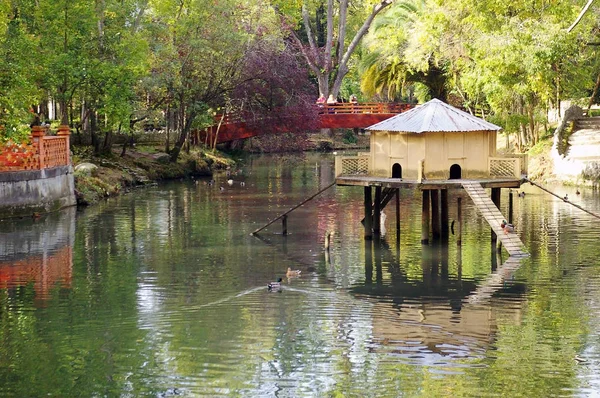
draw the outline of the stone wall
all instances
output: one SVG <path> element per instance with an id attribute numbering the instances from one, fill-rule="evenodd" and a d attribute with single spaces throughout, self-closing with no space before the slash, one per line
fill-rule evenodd
<path id="1" fill-rule="evenodd" d="M 0 219 L 28 216 L 55 211 L 68 206 L 74 206 L 76 202 L 74 191 L 74 181 L 73 170 L 71 166 L 59 166 L 53 168 L 34 170 L 7 172 L 0 173 Z"/>

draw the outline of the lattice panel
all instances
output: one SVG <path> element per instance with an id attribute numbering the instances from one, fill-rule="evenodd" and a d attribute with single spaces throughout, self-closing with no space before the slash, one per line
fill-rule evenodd
<path id="1" fill-rule="evenodd" d="M 500 177 L 514 177 L 517 175 L 516 168 L 516 159 L 490 159 L 490 175 Z"/>
<path id="2" fill-rule="evenodd" d="M 364 175 L 368 174 L 369 170 L 369 157 L 356 157 L 354 158 L 346 158 L 342 160 L 342 174 L 347 175 Z"/>
<path id="3" fill-rule="evenodd" d="M 68 155 L 67 140 L 63 137 L 44 137 L 44 165 L 49 168 L 59 166 L 68 165 Z"/>

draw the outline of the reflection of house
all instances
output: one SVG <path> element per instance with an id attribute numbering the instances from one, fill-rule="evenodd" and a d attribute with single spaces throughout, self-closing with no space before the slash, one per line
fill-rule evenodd
<path id="1" fill-rule="evenodd" d="M 375 304 L 375 313 L 382 315 L 373 319 L 373 337 L 376 342 L 387 345 L 387 350 L 391 349 L 397 354 L 420 363 L 428 363 L 438 361 L 445 357 L 459 359 L 476 357 L 478 352 L 483 354 L 496 339 L 499 324 L 520 324 L 523 310 L 512 300 L 510 306 L 505 303 L 492 301 L 485 306 L 465 306 L 458 312 L 440 302 L 396 306 L 386 302 L 379 302 Z"/>
<path id="2" fill-rule="evenodd" d="M 427 103 L 366 128 L 371 134 L 370 153 L 352 157 L 338 157 L 336 164 L 336 175 L 355 175 L 360 174 L 378 177 L 404 178 L 409 180 L 466 178 L 473 179 L 496 177 L 505 177 L 520 178 L 521 174 L 526 172 L 526 158 L 521 155 L 513 155 L 509 158 L 498 157 L 496 153 L 497 132 L 500 127 L 455 108 L 434 98 Z"/>

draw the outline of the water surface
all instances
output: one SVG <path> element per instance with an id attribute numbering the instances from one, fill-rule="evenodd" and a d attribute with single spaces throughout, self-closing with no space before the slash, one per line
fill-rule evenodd
<path id="1" fill-rule="evenodd" d="M 516 263 L 491 248 L 489 227 L 460 191 L 450 193 L 450 219 L 456 219 L 456 198 L 462 194 L 466 224 L 461 249 L 452 234 L 447 244 L 420 245 L 420 195 L 407 190 L 401 193 L 401 235 L 397 237 L 393 201 L 388 205 L 385 237 L 379 241 L 363 241 L 361 187 L 333 187 L 289 215 L 287 236 L 281 236 L 281 223 L 276 222 L 256 237 L 250 233 L 333 181 L 333 156 L 324 155 L 250 157 L 235 170 L 231 187 L 225 174 L 216 175 L 214 186 L 204 180 L 171 182 L 138 191 L 83 210 L 70 209 L 36 220 L 0 223 L 0 396 L 124 396 L 356 397 L 539 396 L 600 396 L 600 320 L 600 225 L 597 219 L 527 184 L 525 198 L 514 197 L 514 223 L 531 257 Z M 592 212 L 600 213 L 597 191 L 550 186 Z M 282 293 L 268 293 L 266 284 L 282 276 Z M 299 278 L 285 278 L 287 267 L 303 271 Z M 508 192 L 503 192 L 501 210 L 507 215 Z M 329 252 L 323 249 L 326 234 L 333 233 Z"/>

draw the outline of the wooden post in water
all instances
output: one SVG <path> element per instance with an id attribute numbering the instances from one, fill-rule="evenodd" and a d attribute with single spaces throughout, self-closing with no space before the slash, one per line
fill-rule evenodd
<path id="1" fill-rule="evenodd" d="M 492 188 L 491 191 L 491 199 L 498 209 L 500 209 L 500 202 L 501 188 Z M 497 236 L 493 229 L 491 229 L 491 242 L 493 247 L 495 247 L 497 242 Z"/>
<path id="2" fill-rule="evenodd" d="M 508 223 L 511 224 L 513 223 L 513 193 L 512 189 L 510 190 L 509 191 L 509 202 L 508 219 Z"/>
<path id="3" fill-rule="evenodd" d="M 440 236 L 440 222 L 439 199 L 439 190 L 434 189 L 430 191 L 431 201 L 431 215 L 432 233 L 432 237 L 434 241 L 439 240 Z"/>
<path id="4" fill-rule="evenodd" d="M 372 248 L 373 244 L 370 239 L 365 241 L 365 282 L 369 284 L 372 283 L 373 277 L 373 253 Z"/>
<path id="5" fill-rule="evenodd" d="M 373 234 L 379 236 L 381 233 L 381 198 L 382 190 L 381 186 L 375 186 L 375 197 L 373 213 Z"/>
<path id="6" fill-rule="evenodd" d="M 396 241 L 399 242 L 400 240 L 400 190 L 398 187 L 396 190 Z"/>
<path id="7" fill-rule="evenodd" d="M 448 189 L 442 189 L 441 192 L 441 230 L 442 238 L 447 241 L 449 234 L 449 229 L 448 231 L 449 224 L 448 201 Z"/>
<path id="8" fill-rule="evenodd" d="M 286 236 L 287 234 L 287 215 L 284 215 L 282 218 L 282 235 Z"/>
<path id="9" fill-rule="evenodd" d="M 430 196 L 429 191 L 423 189 L 422 194 L 422 227 L 421 244 L 429 244 L 429 233 L 430 211 Z"/>
<path id="10" fill-rule="evenodd" d="M 462 241 L 462 198 L 458 197 L 457 200 L 457 246 L 461 247 Z"/>
<path id="11" fill-rule="evenodd" d="M 366 186 L 368 187 L 364 187 L 364 209 L 365 213 L 364 220 L 364 238 L 368 240 L 372 239 L 372 191 L 370 186 Z"/>

